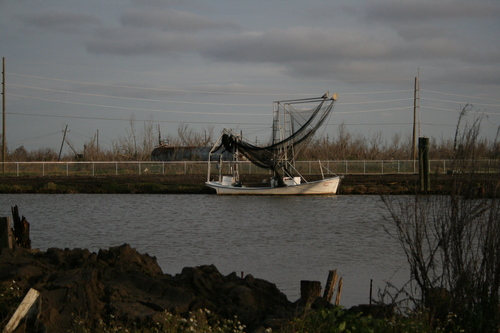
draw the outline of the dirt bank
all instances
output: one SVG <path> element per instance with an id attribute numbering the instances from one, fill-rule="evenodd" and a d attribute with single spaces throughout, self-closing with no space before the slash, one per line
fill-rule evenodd
<path id="1" fill-rule="evenodd" d="M 94 176 L 90 177 L 82 176 L 67 177 L 63 176 L 27 177 L 0 177 L 0 193 L 146 193 L 169 194 L 204 194 L 215 193 L 211 188 L 205 187 L 206 175 L 125 175 L 121 176 Z M 418 175 L 408 174 L 388 174 L 386 175 L 345 175 L 340 185 L 338 194 L 399 194 L 412 193 L 418 189 Z M 448 193 L 453 181 L 458 175 L 431 175 L 431 193 Z M 476 183 L 479 187 L 491 186 L 491 177 L 478 175 Z M 264 176 L 242 175 L 243 183 L 261 182 Z M 320 179 L 320 176 L 311 176 L 310 180 Z"/>
<path id="2" fill-rule="evenodd" d="M 96 331 L 104 322 L 118 327 L 122 325 L 143 327 L 154 326 L 156 322 L 164 321 L 165 311 L 183 316 L 200 309 L 206 309 L 222 318 L 231 319 L 235 317 L 248 328 L 248 332 L 262 331 L 269 327 L 276 329 L 286 321 L 301 313 L 303 305 L 298 301 L 293 303 L 272 283 L 247 275 L 243 277 L 235 273 L 224 276 L 213 265 L 184 268 L 181 273 L 174 276 L 163 273 L 155 258 L 147 254 L 140 254 L 126 244 L 92 253 L 85 249 L 49 249 L 45 252 L 18 248 L 14 250 L 4 249 L 0 255 L 0 283 L 3 290 L 10 290 L 18 295 L 15 300 L 18 304 L 29 289 L 33 288 L 40 292 L 42 303 L 39 322 L 45 326 L 47 332 L 71 332 L 75 321 L 83 320 Z M 10 318 L 12 311 L 1 305 L 0 310 L 0 322 L 4 322 Z M 324 302 L 315 303 L 315 306 L 332 307 Z M 4 303 L 8 296 L 4 291 L 0 297 Z"/>

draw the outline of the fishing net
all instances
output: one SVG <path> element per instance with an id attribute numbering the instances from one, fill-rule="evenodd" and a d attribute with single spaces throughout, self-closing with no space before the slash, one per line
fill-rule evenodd
<path id="1" fill-rule="evenodd" d="M 333 108 L 336 98 L 333 97 L 329 98 L 326 93 L 323 97 L 274 102 L 273 134 L 271 142 L 268 146 L 258 146 L 231 131 L 227 130 L 223 133 L 219 141 L 219 146 L 212 150 L 212 153 L 222 149 L 231 153 L 239 152 L 254 164 L 262 168 L 273 170 L 278 175 L 278 169 L 283 169 L 284 174 L 291 176 L 288 167 L 289 163 L 293 161 L 301 146 L 309 139 L 313 137 L 315 133 L 328 117 Z M 311 103 L 316 106 L 310 107 Z"/>

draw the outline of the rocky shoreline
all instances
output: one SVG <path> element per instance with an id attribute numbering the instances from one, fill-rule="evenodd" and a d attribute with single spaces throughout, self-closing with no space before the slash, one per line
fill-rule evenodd
<path id="1" fill-rule="evenodd" d="M 40 292 L 42 301 L 39 322 L 45 327 L 47 332 L 69 332 L 76 317 L 83 318 L 88 326 L 97 327 L 100 323 L 113 321 L 114 325 L 149 325 L 162 320 L 166 311 L 183 316 L 199 309 L 206 309 L 220 317 L 230 319 L 237 317 L 240 322 L 246 326 L 248 332 L 261 332 L 267 328 L 277 329 L 284 323 L 302 313 L 305 304 L 300 300 L 292 302 L 272 283 L 256 278 L 251 275 L 239 276 L 235 273 L 224 276 L 212 265 L 184 268 L 181 273 L 174 276 L 163 273 L 155 258 L 147 254 L 140 254 L 128 244 L 93 253 L 85 249 L 49 249 L 45 252 L 20 248 L 2 250 L 0 257 L 0 280 L 3 287 L 14 288 L 19 291 L 19 295 L 25 295 L 31 287 Z M 332 307 L 330 303 L 318 298 L 313 307 Z M 6 318 L 0 318 L 5 322 Z"/>

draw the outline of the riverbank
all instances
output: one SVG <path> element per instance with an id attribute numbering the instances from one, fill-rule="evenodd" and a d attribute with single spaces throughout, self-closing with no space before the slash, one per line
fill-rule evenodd
<path id="1" fill-rule="evenodd" d="M 72 177 L 62 176 L 20 177 L 0 177 L 0 193 L 75 193 L 128 194 L 211 194 L 216 192 L 205 186 L 206 175 L 121 175 L 119 176 L 76 176 Z M 384 175 L 345 175 L 340 184 L 338 194 L 370 194 L 374 195 L 407 194 L 414 193 L 419 190 L 418 175 L 414 174 L 386 174 Z M 464 176 L 436 174 L 431 176 L 431 194 L 449 193 L 454 181 Z M 492 177 L 486 174 L 473 176 L 478 188 L 486 188 L 499 185 L 492 184 Z M 263 175 L 245 175 L 241 177 L 243 183 L 262 182 Z M 310 180 L 320 179 L 320 176 L 310 177 Z"/>
<path id="2" fill-rule="evenodd" d="M 181 273 L 174 276 L 163 273 L 155 258 L 147 254 L 141 254 L 127 244 L 102 250 L 97 253 L 82 249 L 64 249 L 50 248 L 46 252 L 19 248 L 13 250 L 3 249 L 0 256 L 0 288 L 1 292 L 0 323 L 11 317 L 13 310 L 31 288 L 37 290 L 43 300 L 40 309 L 38 328 L 45 327 L 46 332 L 63 332 L 74 331 L 77 324 L 98 331 L 105 323 L 119 327 L 142 327 L 149 328 L 168 323 L 169 318 L 166 311 L 185 317 L 194 312 L 211 313 L 227 320 L 235 317 L 252 332 L 262 332 L 270 326 L 275 330 L 295 316 L 302 305 L 300 301 L 292 302 L 272 283 L 249 275 L 239 276 L 235 273 L 224 276 L 212 265 L 184 268 Z M 29 331 L 23 326 L 17 332 Z M 333 307 L 324 300 L 324 307 Z"/>

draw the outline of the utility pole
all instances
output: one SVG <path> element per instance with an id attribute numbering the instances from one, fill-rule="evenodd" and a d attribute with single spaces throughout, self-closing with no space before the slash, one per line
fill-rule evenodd
<path id="1" fill-rule="evenodd" d="M 61 145 L 59 154 L 58 159 L 59 162 L 61 157 L 63 146 L 65 141 L 65 137 L 67 132 L 68 125 L 66 125 L 63 136 L 63 139 Z"/>
<path id="2" fill-rule="evenodd" d="M 6 153 L 6 115 L 5 117 L 6 109 L 6 104 L 5 83 L 5 57 L 3 57 L 2 60 L 2 157 L 3 173 L 5 173 Z"/>
<path id="3" fill-rule="evenodd" d="M 161 135 L 160 126 L 158 123 L 158 145 L 161 146 L 162 144 Z"/>
<path id="4" fill-rule="evenodd" d="M 415 77 L 414 90 L 414 112 L 413 117 L 414 115 L 413 124 L 413 160 L 417 160 L 417 145 L 416 143 L 417 139 L 417 135 L 420 136 L 420 126 L 418 126 L 418 135 L 417 132 L 417 125 L 420 121 L 419 116 L 416 115 L 419 113 L 419 75 Z"/>

